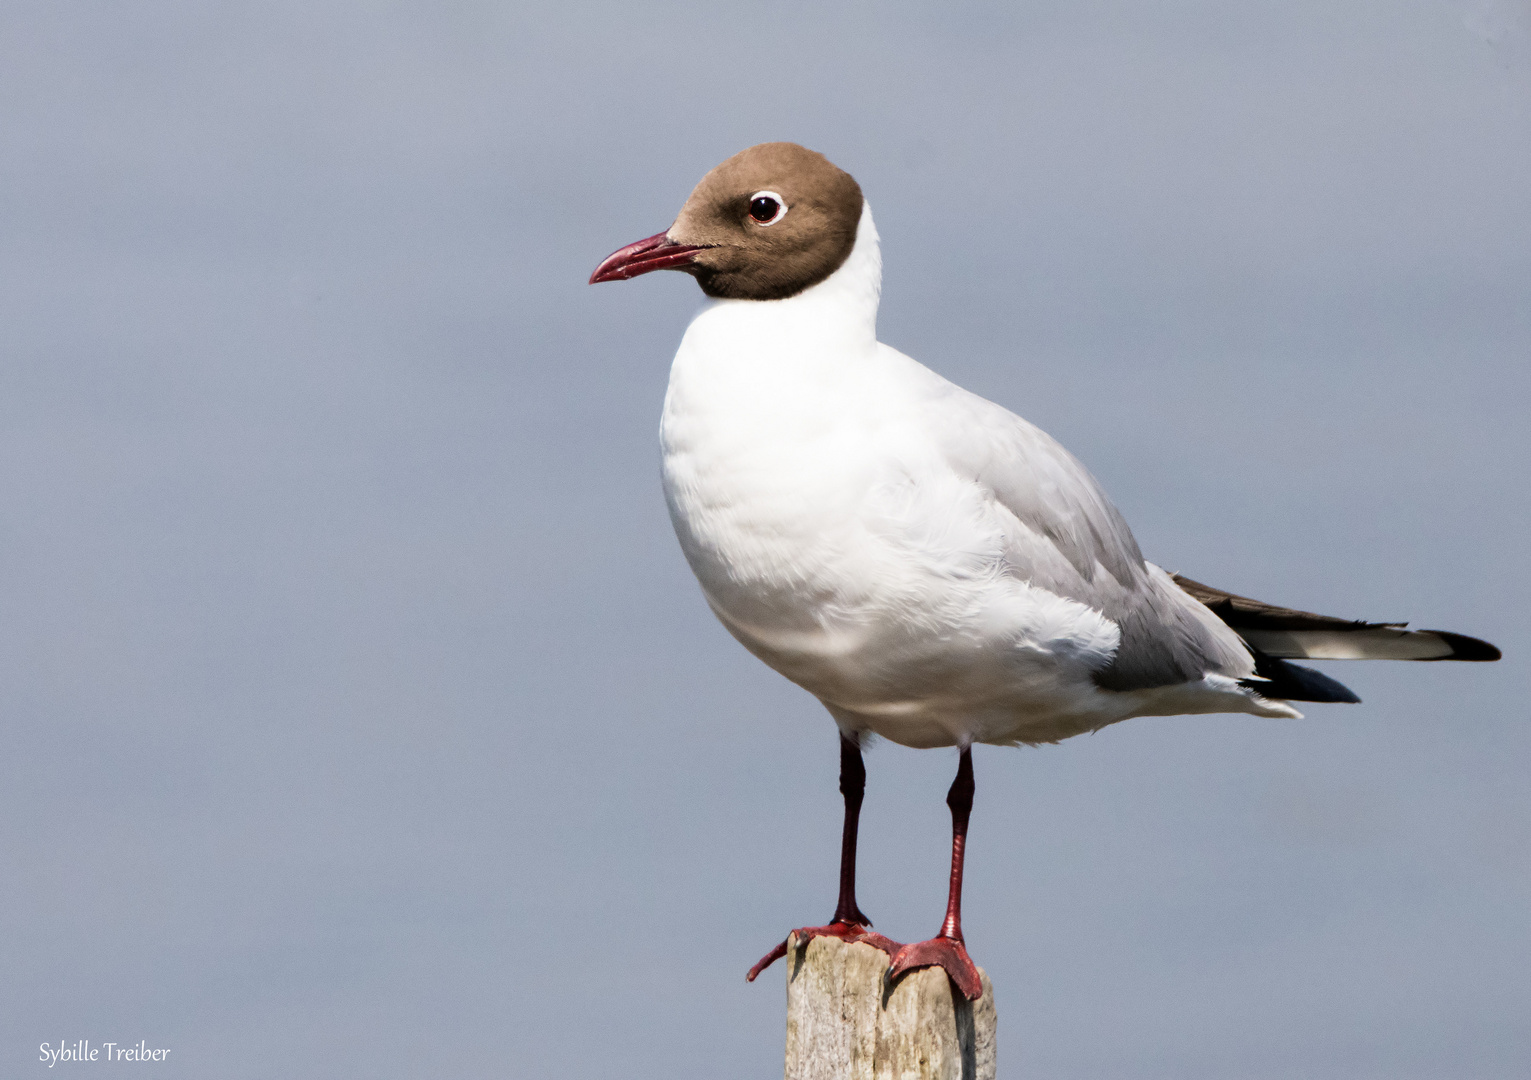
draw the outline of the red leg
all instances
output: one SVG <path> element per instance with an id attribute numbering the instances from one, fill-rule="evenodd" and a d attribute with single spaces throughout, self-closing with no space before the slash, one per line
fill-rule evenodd
<path id="1" fill-rule="evenodd" d="M 855 889 L 859 816 L 864 797 L 866 772 L 858 741 L 854 742 L 842 735 L 840 741 L 840 779 L 839 788 L 845 802 L 838 902 L 832 923 L 853 923 L 871 927 L 872 921 L 860 911 L 856 900 Z"/>
<path id="2" fill-rule="evenodd" d="M 892 956 L 900 945 L 879 934 L 868 932 L 872 922 L 859 908 L 855 895 L 856 853 L 859 815 L 864 795 L 866 773 L 858 742 L 842 734 L 840 740 L 840 788 L 845 804 L 838 903 L 830 925 L 800 928 L 794 932 L 800 941 L 819 936 L 833 936 L 846 941 L 863 941 L 882 949 Z M 747 981 L 752 981 L 764 970 L 787 952 L 788 942 L 784 940 L 753 967 L 747 975 Z"/>
<path id="3" fill-rule="evenodd" d="M 923 966 L 941 966 L 966 998 L 973 1001 L 982 995 L 981 979 L 965 948 L 961 927 L 961 898 L 966 837 L 975 788 L 970 748 L 964 747 L 961 752 L 959 768 L 946 800 L 952 814 L 953 837 L 948 909 L 940 932 L 934 939 L 902 946 L 894 956 L 890 971 L 890 978 Z"/>

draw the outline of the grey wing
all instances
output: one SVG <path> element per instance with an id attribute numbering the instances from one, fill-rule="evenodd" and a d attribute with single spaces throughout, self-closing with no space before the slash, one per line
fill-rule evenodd
<path id="1" fill-rule="evenodd" d="M 950 464 L 987 490 L 1013 517 L 1019 527 L 1007 539 L 1009 572 L 1033 585 L 1090 606 L 1118 624 L 1122 640 L 1110 664 L 1094 673 L 1094 681 L 1104 689 L 1126 691 L 1193 682 L 1212 672 L 1243 679 L 1253 672 L 1253 658 L 1240 639 L 1157 567 L 1146 563 L 1126 522 L 1084 466 L 1046 433 L 994 403 L 950 385 L 942 411 L 942 443 Z"/>

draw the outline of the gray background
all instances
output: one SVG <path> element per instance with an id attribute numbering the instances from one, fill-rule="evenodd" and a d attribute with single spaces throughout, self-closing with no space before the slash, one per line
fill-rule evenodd
<path id="1" fill-rule="evenodd" d="M 44 1075 L 37 1045 L 86 1038 L 172 1048 L 156 1078 L 779 1076 L 783 1013 L 781 969 L 747 987 L 743 971 L 788 929 L 830 915 L 839 829 L 834 728 L 815 702 L 746 655 L 709 616 L 677 551 L 658 491 L 655 431 L 669 358 L 700 293 L 680 274 L 590 289 L 584 279 L 609 250 L 665 227 L 704 171 L 748 144 L 787 137 L 823 151 L 862 181 L 885 241 L 884 339 L 1049 429 L 1096 471 L 1158 563 L 1281 604 L 1474 632 L 1505 647 L 1501 665 L 1328 665 L 1367 700 L 1291 722 L 1225 717 L 1144 719 L 1038 751 L 980 748 L 966 911 L 969 943 L 998 986 L 1003 1074 L 1015 1077 L 1523 1077 L 1531 1060 L 1531 802 L 1527 793 L 1527 344 L 1531 337 L 1531 52 L 1525 3 L 1412 3 L 480 4 L 6 4 L 0 18 L 0 1075 Z M 872 751 L 861 896 L 882 931 L 907 940 L 935 932 L 942 910 L 952 752 Z"/>

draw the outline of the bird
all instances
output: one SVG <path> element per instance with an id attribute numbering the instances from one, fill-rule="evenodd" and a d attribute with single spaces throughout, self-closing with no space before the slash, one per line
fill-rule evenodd
<path id="1" fill-rule="evenodd" d="M 1358 702 L 1349 688 L 1293 659 L 1497 660 L 1497 647 L 1467 635 L 1318 615 L 1258 601 L 1170 573 L 1145 559 L 1126 521 L 1085 466 L 1049 436 L 1010 410 L 963 389 L 876 338 L 883 262 L 871 210 L 856 179 L 816 152 L 787 141 L 750 146 L 703 176 L 668 229 L 614 251 L 591 274 L 591 285 L 671 269 L 692 275 L 708 299 L 686 329 L 671 367 L 660 427 L 663 491 L 679 544 L 717 620 L 750 652 L 819 699 L 838 727 L 843 818 L 838 903 L 829 924 L 793 930 L 800 943 L 821 936 L 864 942 L 888 953 L 890 977 L 938 965 L 967 999 L 981 996 L 981 980 L 962 935 L 961 904 L 965 847 L 975 788 L 972 746 L 1050 744 L 1138 716 L 1222 713 L 1301 719 L 1292 702 Z M 904 945 L 875 931 L 855 898 L 856 843 L 866 777 L 863 748 L 873 736 L 914 748 L 958 747 L 958 771 L 946 798 L 953 824 L 948 904 L 939 933 L 929 940 Z M 790 935 L 749 970 L 749 981 L 786 952 Z"/>

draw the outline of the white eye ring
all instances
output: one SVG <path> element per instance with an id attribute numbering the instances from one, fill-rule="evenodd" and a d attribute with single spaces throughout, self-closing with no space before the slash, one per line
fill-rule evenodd
<path id="1" fill-rule="evenodd" d="M 752 195 L 749 200 L 749 217 L 752 223 L 758 226 L 765 227 L 772 225 L 781 220 L 785 215 L 788 209 L 786 202 L 778 193 L 768 190 L 763 190 Z M 777 205 L 776 213 L 767 220 L 762 220 L 754 215 L 754 204 L 761 199 L 773 200 Z"/>

